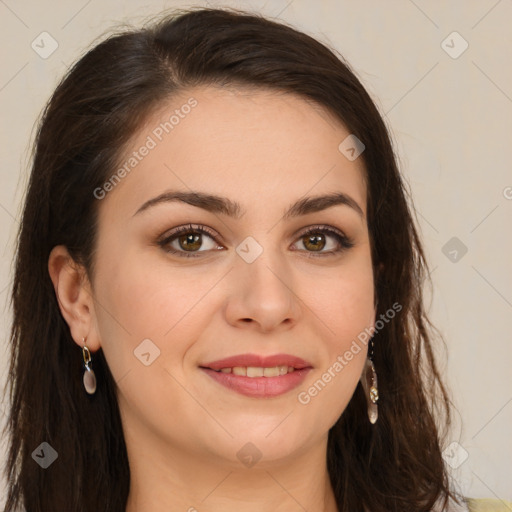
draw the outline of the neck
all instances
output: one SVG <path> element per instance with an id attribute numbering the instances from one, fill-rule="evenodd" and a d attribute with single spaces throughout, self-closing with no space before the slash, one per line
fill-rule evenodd
<path id="1" fill-rule="evenodd" d="M 188 512 L 260 512 L 265 509 L 280 512 L 303 510 L 310 512 L 338 512 L 326 465 L 326 452 L 327 440 L 301 454 L 279 461 L 265 461 L 264 457 L 251 468 L 209 454 L 184 452 L 175 447 L 164 447 L 147 436 L 126 436 L 126 440 L 130 465 L 130 491 L 125 512 L 167 512 L 171 510 L 180 510 Z"/>

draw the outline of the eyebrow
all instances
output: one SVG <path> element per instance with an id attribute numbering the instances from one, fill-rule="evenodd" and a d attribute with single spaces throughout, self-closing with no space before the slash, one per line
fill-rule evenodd
<path id="1" fill-rule="evenodd" d="M 135 212 L 134 216 L 139 214 L 159 204 L 173 202 L 182 202 L 205 210 L 214 213 L 223 214 L 238 219 L 242 217 L 245 213 L 240 204 L 227 198 L 197 191 L 167 191 L 147 201 Z M 331 193 L 331 194 L 315 196 L 300 199 L 291 205 L 283 214 L 283 220 L 321 211 L 339 205 L 345 205 L 353 209 L 364 221 L 364 214 L 362 209 L 356 201 L 350 196 L 342 192 Z"/>

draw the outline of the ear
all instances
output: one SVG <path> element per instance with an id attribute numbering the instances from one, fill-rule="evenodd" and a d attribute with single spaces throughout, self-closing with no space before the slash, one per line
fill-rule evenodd
<path id="1" fill-rule="evenodd" d="M 75 342 L 82 348 L 84 338 L 89 349 L 94 352 L 100 348 L 100 339 L 97 331 L 93 295 L 89 280 L 83 266 L 78 264 L 73 260 L 65 246 L 60 245 L 53 248 L 50 254 L 48 262 L 48 269 L 55 291 L 61 312 L 70 329 L 71 334 Z"/>

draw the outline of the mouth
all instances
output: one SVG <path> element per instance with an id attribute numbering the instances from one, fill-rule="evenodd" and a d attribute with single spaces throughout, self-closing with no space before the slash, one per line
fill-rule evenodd
<path id="1" fill-rule="evenodd" d="M 218 383 L 231 390 L 243 395 L 255 398 L 269 398 L 278 396 L 288 392 L 300 385 L 313 367 L 310 363 L 300 358 L 286 354 L 279 354 L 272 356 L 260 356 L 253 354 L 245 354 L 211 362 L 200 366 L 200 369 Z"/>
<path id="2" fill-rule="evenodd" d="M 239 366 L 222 368 L 219 370 L 214 370 L 211 368 L 206 368 L 221 373 L 231 373 L 238 376 L 245 376 L 250 378 L 267 377 L 275 377 L 285 375 L 296 370 L 293 366 L 281 365 L 282 366 L 266 367 L 252 367 L 254 366 L 244 367 Z"/>

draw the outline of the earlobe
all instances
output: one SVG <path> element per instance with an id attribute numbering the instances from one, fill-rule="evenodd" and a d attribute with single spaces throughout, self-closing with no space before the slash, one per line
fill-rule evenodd
<path id="1" fill-rule="evenodd" d="M 96 335 L 91 335 L 95 325 L 93 296 L 90 291 L 89 282 L 84 268 L 73 260 L 65 246 L 60 245 L 53 248 L 50 254 L 48 262 L 48 269 L 54 288 L 61 313 L 69 327 L 71 334 L 78 346 L 82 347 L 82 339 L 86 336 L 88 346 L 92 352 L 100 348 L 99 340 Z"/>

